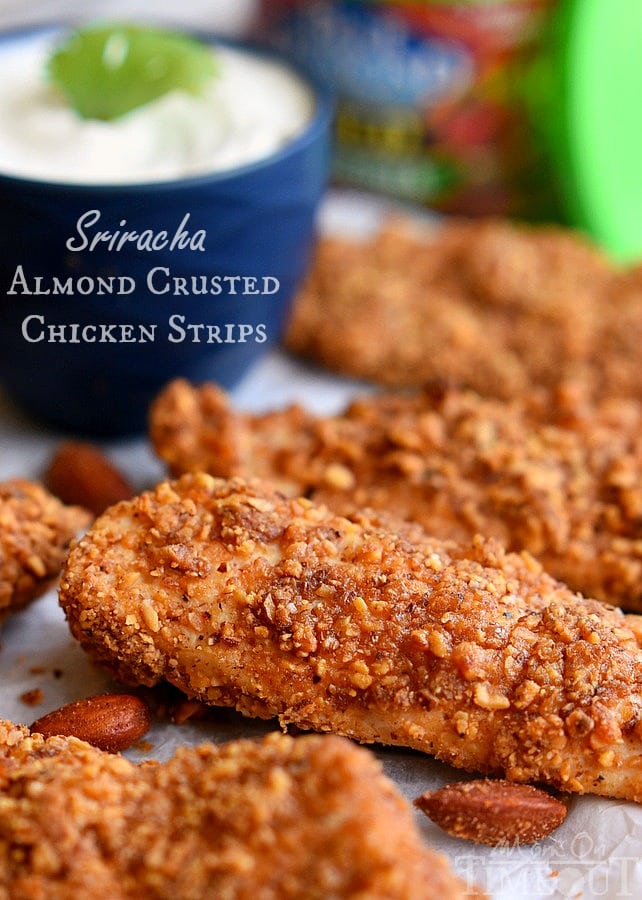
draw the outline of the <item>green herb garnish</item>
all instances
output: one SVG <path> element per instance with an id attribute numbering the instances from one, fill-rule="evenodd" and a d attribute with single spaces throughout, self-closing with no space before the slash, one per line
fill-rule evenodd
<path id="1" fill-rule="evenodd" d="M 52 54 L 47 66 L 50 79 L 61 91 L 69 103 L 81 117 L 90 119 L 113 120 L 174 90 L 198 94 L 218 70 L 216 60 L 210 47 L 188 36 L 161 29 L 121 24 L 88 25 L 75 31 Z"/>

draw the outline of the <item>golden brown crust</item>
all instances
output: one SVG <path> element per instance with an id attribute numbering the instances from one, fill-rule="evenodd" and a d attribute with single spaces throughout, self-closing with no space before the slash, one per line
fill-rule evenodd
<path id="1" fill-rule="evenodd" d="M 90 513 L 79 507 L 65 506 L 38 483 L 22 479 L 0 482 L 0 621 L 10 612 L 23 606 L 44 592 L 58 575 L 70 543 L 79 530 L 87 526 L 91 520 Z"/>
<path id="2" fill-rule="evenodd" d="M 576 233 L 556 227 L 529 227 L 501 220 L 451 221 L 427 235 L 400 218 L 388 223 L 371 239 L 360 241 L 330 236 L 322 239 L 310 274 L 295 303 L 287 335 L 287 347 L 336 371 L 391 386 L 418 386 L 435 377 L 446 378 L 486 395 L 512 399 L 535 385 L 552 385 L 565 378 L 582 376 L 596 392 L 640 395 L 640 329 L 642 325 L 642 303 L 619 304 L 620 276 L 601 254 Z M 624 308 L 635 331 L 620 327 Z M 618 354 L 603 351 L 618 346 Z"/>
<path id="3" fill-rule="evenodd" d="M 622 612 L 577 595 L 545 574 L 531 556 L 504 553 L 496 543 L 477 539 L 468 547 L 431 539 L 416 526 L 390 525 L 374 516 L 342 518 L 309 501 L 288 499 L 264 486 L 191 474 L 115 507 L 99 519 L 71 553 L 59 594 L 73 633 L 91 655 L 126 683 L 151 685 L 164 678 L 205 703 L 234 706 L 249 716 L 280 716 L 281 723 L 419 749 L 462 768 L 503 774 L 512 781 L 545 781 L 573 791 L 642 800 L 642 654 Z"/>
<path id="4" fill-rule="evenodd" d="M 103 753 L 74 738 L 29 737 L 24 729 L 0 722 L 0 896 L 17 900 L 163 900 L 196 900 L 208 897 L 234 898 L 346 900 L 456 900 L 483 896 L 452 875 L 445 858 L 423 845 L 407 803 L 399 796 L 372 755 L 342 739 L 331 737 L 292 738 L 273 733 L 261 741 L 241 740 L 226 745 L 181 749 L 168 763 L 135 765 L 124 758 Z"/>
<path id="5" fill-rule="evenodd" d="M 482 398 L 471 392 L 435 385 L 420 392 L 379 394 L 354 400 L 342 415 L 319 417 L 296 406 L 258 415 L 235 412 L 223 391 L 209 384 L 197 388 L 178 380 L 166 388 L 151 407 L 150 439 L 173 475 L 202 470 L 218 476 L 260 477 L 272 481 L 289 495 L 307 495 L 342 513 L 367 505 L 421 523 L 428 532 L 447 539 L 470 540 L 477 533 L 496 538 L 510 550 L 526 549 L 539 559 L 546 570 L 582 593 L 633 610 L 642 610 L 642 404 L 634 400 L 590 402 L 569 384 L 546 396 L 532 396 L 511 402 Z"/>

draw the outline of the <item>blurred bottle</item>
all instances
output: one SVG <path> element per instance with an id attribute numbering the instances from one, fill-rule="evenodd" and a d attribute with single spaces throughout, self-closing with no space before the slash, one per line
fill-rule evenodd
<path id="1" fill-rule="evenodd" d="M 337 93 L 335 180 L 430 206 L 441 211 L 470 215 L 498 214 L 533 219 L 551 219 L 559 216 L 554 180 L 550 179 L 542 140 L 529 125 L 527 95 L 532 72 L 555 0 L 396 0 L 373 2 L 366 0 L 262 0 L 258 30 L 260 37 L 307 69 L 315 78 L 330 85 Z"/>

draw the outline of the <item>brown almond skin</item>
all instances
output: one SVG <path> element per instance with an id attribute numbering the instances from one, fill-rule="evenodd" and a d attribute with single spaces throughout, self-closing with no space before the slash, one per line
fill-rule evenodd
<path id="1" fill-rule="evenodd" d="M 41 717 L 30 726 L 31 733 L 39 733 L 47 738 L 57 735 L 71 736 L 76 737 L 100 749 L 110 752 L 118 752 L 126 749 L 146 734 L 152 723 L 152 714 L 148 704 L 133 694 L 101 694 L 70 703 Z"/>
<path id="2" fill-rule="evenodd" d="M 44 481 L 49 490 L 66 504 L 82 506 L 98 516 L 110 506 L 121 500 L 131 498 L 135 492 L 126 478 L 103 453 L 100 449 L 92 444 L 78 441 L 65 441 L 59 445 L 44 474 Z"/>
<path id="3" fill-rule="evenodd" d="M 414 801 L 414 805 L 424 812 L 432 821 L 452 836 L 492 846 L 514 846 L 536 842 L 548 836 L 565 820 L 567 808 L 561 801 L 544 791 L 527 784 L 517 784 L 502 780 L 477 779 L 467 782 L 453 783 L 433 792 L 426 792 Z"/>

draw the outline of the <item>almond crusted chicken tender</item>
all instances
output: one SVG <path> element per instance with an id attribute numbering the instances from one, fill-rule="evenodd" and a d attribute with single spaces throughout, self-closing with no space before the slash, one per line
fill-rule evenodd
<path id="1" fill-rule="evenodd" d="M 78 506 L 66 506 L 39 484 L 25 479 L 15 479 L 0 483 L 0 622 L 12 611 L 24 606 L 47 590 L 59 573 L 70 543 L 77 533 L 91 522 L 91 514 Z"/>
<path id="2" fill-rule="evenodd" d="M 445 858 L 423 845 L 407 803 L 400 797 L 372 755 L 342 738 L 313 736 L 296 739 L 275 733 L 260 741 L 241 740 L 224 745 L 181 749 L 168 763 L 136 765 L 122 757 L 106 754 L 75 738 L 28 736 L 25 729 L 0 722 L 0 897 L 15 900 L 196 900 L 213 897 L 240 900 L 348 900 L 458 900 L 483 896 L 453 876 Z"/>
<path id="3" fill-rule="evenodd" d="M 287 347 L 336 371 L 390 386 L 418 386 L 435 377 L 443 377 L 492 397 L 513 398 L 536 384 L 554 385 L 562 378 L 585 376 L 594 389 L 608 391 L 617 385 L 606 383 L 601 350 L 604 328 L 614 317 L 609 289 L 616 272 L 603 255 L 578 234 L 560 227 L 527 226 L 502 220 L 449 220 L 441 228 L 419 229 L 401 216 L 390 220 L 372 237 L 362 241 L 333 236 L 321 238 L 310 274 L 295 301 L 286 337 Z M 639 339 L 617 386 L 626 386 L 639 395 Z"/>
<path id="4" fill-rule="evenodd" d="M 204 703 L 235 707 L 247 716 L 278 717 L 282 725 L 342 734 L 358 740 L 416 748 L 463 769 L 504 775 L 511 781 L 543 781 L 571 791 L 642 800 L 642 654 L 623 612 L 577 595 L 545 574 L 531 556 L 504 553 L 495 542 L 480 539 L 463 546 L 430 538 L 417 526 L 391 526 L 374 515 L 343 518 L 305 499 L 288 499 L 264 485 L 197 474 L 184 476 L 107 511 L 72 551 L 61 585 L 60 598 L 72 631 L 89 654 L 120 680 L 135 685 L 152 685 L 165 679 Z"/>
<path id="5" fill-rule="evenodd" d="M 640 373 L 642 365 L 641 355 L 642 341 L 642 262 L 636 266 L 617 274 L 610 285 L 605 301 L 605 307 L 608 312 L 601 343 L 596 354 L 595 364 L 602 373 L 602 383 L 615 395 L 640 397 L 642 394 Z"/>
<path id="6" fill-rule="evenodd" d="M 306 495 L 343 514 L 365 506 L 389 511 L 402 518 L 417 521 L 430 533 L 445 539 L 471 540 L 477 532 L 500 541 L 508 550 L 529 550 L 551 574 L 584 594 L 635 611 L 642 611 L 642 404 L 634 400 L 590 402 L 576 385 L 567 384 L 544 396 L 532 395 L 509 403 L 438 384 L 414 393 L 387 393 L 355 399 L 341 415 L 316 416 L 297 405 L 258 415 L 235 412 L 224 392 L 213 385 L 193 386 L 181 380 L 171 383 L 153 403 L 150 422 L 152 444 L 173 475 L 202 470 L 217 476 L 259 477 L 273 482 L 288 495 Z"/>

